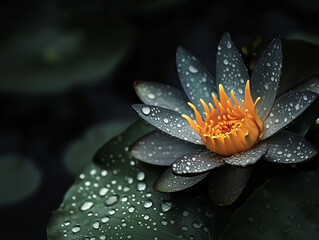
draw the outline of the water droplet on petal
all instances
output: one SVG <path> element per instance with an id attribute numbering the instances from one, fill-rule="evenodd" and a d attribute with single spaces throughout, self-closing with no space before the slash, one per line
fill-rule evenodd
<path id="1" fill-rule="evenodd" d="M 295 109 L 298 110 L 300 109 L 300 104 L 298 103 L 295 105 Z"/>
<path id="2" fill-rule="evenodd" d="M 155 99 L 156 96 L 154 95 L 156 94 L 150 93 L 146 96 L 148 96 L 148 98 L 152 100 Z"/>
<path id="3" fill-rule="evenodd" d="M 197 73 L 198 71 L 198 69 L 191 65 L 190 67 L 189 65 L 189 71 L 192 73 Z"/>
<path id="4" fill-rule="evenodd" d="M 148 107 L 142 107 L 142 113 L 146 115 L 148 115 L 150 112 L 150 108 Z"/>
<path id="5" fill-rule="evenodd" d="M 231 48 L 231 44 L 230 41 L 227 41 L 227 48 L 230 49 Z"/>

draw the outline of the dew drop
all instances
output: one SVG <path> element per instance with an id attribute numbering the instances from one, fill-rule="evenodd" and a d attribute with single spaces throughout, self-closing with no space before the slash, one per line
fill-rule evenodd
<path id="1" fill-rule="evenodd" d="M 150 112 L 150 108 L 148 107 L 142 107 L 142 110 L 143 114 L 148 115 Z"/>
<path id="2" fill-rule="evenodd" d="M 264 87 L 267 91 L 269 88 L 269 84 L 267 82 L 264 86 Z"/>
<path id="3" fill-rule="evenodd" d="M 144 180 L 145 176 L 145 173 L 141 171 L 140 170 L 137 174 L 137 180 L 141 181 Z"/>
<path id="4" fill-rule="evenodd" d="M 192 224 L 193 227 L 197 229 L 201 227 L 202 227 L 202 223 L 198 222 L 199 221 L 194 221 Z"/>
<path id="5" fill-rule="evenodd" d="M 227 59 L 224 59 L 223 62 L 225 65 L 229 65 L 227 64 L 229 63 Z"/>
<path id="6" fill-rule="evenodd" d="M 105 203 L 107 206 L 111 206 L 117 203 L 119 199 L 119 196 L 117 195 L 113 195 L 108 197 L 107 196 Z"/>
<path id="7" fill-rule="evenodd" d="M 152 201 L 148 199 L 149 200 L 145 200 L 144 205 L 143 205 L 146 209 L 151 207 L 153 204 L 153 202 Z"/>
<path id="8" fill-rule="evenodd" d="M 295 105 L 295 109 L 298 110 L 300 109 L 300 104 L 298 103 Z"/>
<path id="9" fill-rule="evenodd" d="M 182 213 L 182 216 L 185 217 L 189 216 L 189 214 L 190 214 L 188 210 L 184 210 Z"/>
<path id="10" fill-rule="evenodd" d="M 185 226 L 182 226 L 181 230 L 185 232 L 188 231 L 188 227 L 184 225 Z"/>
<path id="11" fill-rule="evenodd" d="M 165 220 L 162 220 L 161 223 L 164 227 L 165 226 L 169 223 Z"/>
<path id="12" fill-rule="evenodd" d="M 79 227 L 81 226 L 77 225 L 73 227 L 72 228 L 72 232 L 75 233 L 79 232 L 81 228 Z"/>
<path id="13" fill-rule="evenodd" d="M 154 95 L 156 94 L 151 93 L 147 93 L 149 94 L 147 95 L 149 99 L 153 100 L 153 98 L 154 100 L 156 96 Z"/>
<path id="14" fill-rule="evenodd" d="M 198 71 L 198 69 L 191 65 L 189 67 L 189 71 L 192 73 L 197 73 Z"/>
<path id="15" fill-rule="evenodd" d="M 100 227 L 100 223 L 101 222 L 97 221 L 93 223 L 93 228 L 98 229 Z"/>
<path id="16" fill-rule="evenodd" d="M 102 223 L 107 223 L 110 219 L 108 216 L 104 216 L 101 220 Z"/>
<path id="17" fill-rule="evenodd" d="M 90 209 L 94 204 L 93 202 L 87 201 L 89 202 L 85 202 L 81 205 L 80 210 L 82 211 L 86 211 Z"/>
<path id="18" fill-rule="evenodd" d="M 144 191 L 146 188 L 146 184 L 143 182 L 139 182 L 137 185 L 137 189 L 140 191 Z"/>
<path id="19" fill-rule="evenodd" d="M 238 92 L 241 94 L 243 94 L 243 90 L 240 88 L 239 87 Z"/>
<path id="20" fill-rule="evenodd" d="M 231 44 L 230 41 L 227 41 L 227 48 L 230 49 L 231 48 Z"/>
<path id="21" fill-rule="evenodd" d="M 128 208 L 128 212 L 131 213 L 133 213 L 135 211 L 135 207 L 133 206 L 132 206 Z"/>
<path id="22" fill-rule="evenodd" d="M 109 190 L 110 189 L 104 187 L 100 189 L 99 194 L 101 196 L 105 196 Z"/>
<path id="23" fill-rule="evenodd" d="M 165 119 L 164 117 L 163 122 L 167 124 L 169 121 L 166 117 Z"/>
<path id="24" fill-rule="evenodd" d="M 162 212 L 166 212 L 170 210 L 172 206 L 173 205 L 171 201 L 162 201 L 161 204 L 161 210 Z"/>
<path id="25" fill-rule="evenodd" d="M 303 98 L 306 102 L 308 99 L 309 98 L 305 95 L 304 94 Z"/>
<path id="26" fill-rule="evenodd" d="M 99 236 L 99 239 L 102 240 L 106 240 L 107 236 L 104 234 L 103 234 Z"/>

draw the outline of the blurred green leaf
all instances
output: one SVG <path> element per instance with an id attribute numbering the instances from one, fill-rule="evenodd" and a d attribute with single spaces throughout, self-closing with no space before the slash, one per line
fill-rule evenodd
<path id="1" fill-rule="evenodd" d="M 96 126 L 90 129 L 79 139 L 70 144 L 67 149 L 64 156 L 64 165 L 70 173 L 76 175 L 80 173 L 88 164 L 92 162 L 93 155 L 104 143 L 108 141 L 113 137 L 120 133 L 128 127 L 130 121 L 120 120 L 112 120 L 114 121 L 107 122 L 98 126 Z"/>
<path id="2" fill-rule="evenodd" d="M 180 194 L 165 194 L 154 191 L 152 185 L 163 169 L 137 161 L 127 153 L 128 146 L 144 134 L 154 129 L 142 121 L 137 121 L 122 134 L 105 144 L 95 155 L 94 159 L 100 166 L 90 164 L 79 177 L 66 194 L 62 204 L 54 213 L 48 225 L 48 239 L 137 239 L 141 240 L 160 239 L 204 239 L 211 239 L 218 234 L 218 228 L 223 220 L 218 221 L 217 215 L 219 211 L 226 212 L 210 204 L 207 194 L 202 194 L 200 191 Z M 223 216 L 228 216 L 225 212 Z"/>
<path id="3" fill-rule="evenodd" d="M 270 180 L 260 187 L 237 212 L 234 213 L 229 225 L 225 230 L 221 238 L 223 240 L 233 239 L 244 240 L 254 240 L 258 239 L 271 240 L 282 240 L 287 239 L 291 240 L 308 239 L 319 239 L 319 233 L 318 229 L 319 215 L 316 210 L 319 206 L 319 170 L 307 173 L 300 173 L 299 175 L 288 177 L 285 179 L 274 179 Z"/>
<path id="4" fill-rule="evenodd" d="M 70 8 L 56 2 L 42 2 L 37 7 L 34 14 L 26 13 L 26 17 L 15 19 L 16 23 L 10 30 L 10 34 L 2 35 L 0 42 L 0 91 L 8 91 L 33 93 L 59 91 L 67 89 L 76 84 L 98 81 L 106 77 L 114 70 L 127 54 L 135 38 L 135 31 L 118 15 L 110 9 L 88 9 L 80 4 L 75 8 Z M 8 15 L 7 18 L 14 18 L 15 16 Z"/>
<path id="5" fill-rule="evenodd" d="M 289 32 L 283 36 L 285 39 L 290 40 L 301 40 L 315 44 L 319 44 L 319 35 L 311 33 L 298 31 L 292 31 L 294 32 Z"/>
<path id="6" fill-rule="evenodd" d="M 9 204 L 13 204 L 18 202 L 24 199 L 29 196 L 37 190 L 40 184 L 41 178 L 41 173 L 39 169 L 31 162 L 29 160 L 23 159 L 18 156 L 14 155 L 5 155 L 0 157 L 0 205 Z"/>

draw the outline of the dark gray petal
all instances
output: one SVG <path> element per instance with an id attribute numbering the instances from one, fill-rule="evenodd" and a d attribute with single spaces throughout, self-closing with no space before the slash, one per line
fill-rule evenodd
<path id="1" fill-rule="evenodd" d="M 182 117 L 181 114 L 169 109 L 143 104 L 135 104 L 132 106 L 138 114 L 145 120 L 156 127 L 160 130 L 170 135 L 191 143 L 199 144 L 203 145 L 202 139 L 189 124 L 187 120 Z"/>
<path id="2" fill-rule="evenodd" d="M 197 151 L 197 150 L 205 148 L 204 146 L 197 145 L 187 142 L 178 139 L 162 133 L 158 131 L 154 131 L 144 136 L 132 144 L 129 149 L 130 154 L 136 158 L 144 162 L 156 165 L 169 166 L 179 157 L 191 152 Z"/>
<path id="3" fill-rule="evenodd" d="M 308 79 L 308 80 L 303 83 L 299 85 L 294 89 L 299 90 L 309 90 L 315 92 L 319 94 L 319 75 L 316 75 L 312 77 Z"/>
<path id="4" fill-rule="evenodd" d="M 197 175 L 187 176 L 175 175 L 172 170 L 172 168 L 168 168 L 167 170 L 160 175 L 154 184 L 154 188 L 156 191 L 163 192 L 175 192 L 183 190 L 191 187 L 199 182 L 205 178 L 208 174 L 209 173 L 202 173 Z"/>
<path id="5" fill-rule="evenodd" d="M 194 104 L 201 113 L 203 112 L 203 108 L 201 102 L 200 104 L 200 99 L 202 99 L 207 103 L 212 102 L 212 97 L 211 95 L 213 92 L 216 96 L 216 83 L 215 79 L 207 69 L 201 64 L 197 58 L 181 47 L 178 47 L 176 55 L 176 61 L 179 78 L 183 88 L 190 101 Z"/>
<path id="6" fill-rule="evenodd" d="M 231 165 L 236 166 L 240 166 L 244 167 L 255 163 L 260 159 L 261 159 L 263 155 L 267 152 L 268 148 L 267 144 L 265 143 L 258 143 L 252 148 L 247 151 L 243 152 L 237 153 L 229 157 L 225 158 L 224 159 L 225 162 Z"/>
<path id="7" fill-rule="evenodd" d="M 232 204 L 239 196 L 244 189 L 248 181 L 251 174 L 252 169 L 248 167 L 237 167 L 226 165 L 213 171 L 210 177 L 210 183 L 209 194 L 213 202 L 219 205 L 223 206 Z"/>
<path id="8" fill-rule="evenodd" d="M 222 160 L 222 156 L 219 155 L 210 151 L 205 150 L 202 150 L 195 152 L 184 155 L 177 159 L 172 166 L 173 172 L 177 174 L 189 174 L 200 173 L 205 172 L 220 166 L 224 165 L 224 162 Z"/>
<path id="9" fill-rule="evenodd" d="M 258 60 L 253 71 L 251 79 L 251 92 L 253 100 L 255 100 L 259 97 L 262 97 L 257 105 L 258 114 L 261 120 L 265 119 L 269 113 L 273 105 L 277 91 L 279 81 L 280 77 L 280 73 L 282 65 L 282 53 L 281 42 L 280 38 L 275 38 L 268 46 Z"/>
<path id="10" fill-rule="evenodd" d="M 182 90 L 171 86 L 160 83 L 154 82 L 148 82 L 140 81 L 135 84 L 135 89 L 137 94 L 142 101 L 146 104 L 158 106 L 166 108 L 171 109 L 182 114 L 193 115 L 193 112 L 187 103 L 188 99 Z"/>
<path id="11" fill-rule="evenodd" d="M 265 139 L 276 133 L 278 131 L 286 126 L 290 123 L 297 117 L 317 98 L 318 94 L 310 91 L 304 90 L 300 90 L 298 91 L 294 91 L 284 94 L 276 100 L 270 113 L 265 120 L 261 139 Z"/>
<path id="12" fill-rule="evenodd" d="M 249 77 L 247 70 L 244 64 L 240 54 L 231 39 L 229 33 L 226 32 L 221 39 L 219 43 L 218 48 L 216 62 L 216 77 L 217 85 L 222 84 L 226 93 L 226 94 L 230 94 L 231 90 L 234 90 L 234 95 L 240 103 L 244 98 L 245 85 Z"/>
<path id="13" fill-rule="evenodd" d="M 317 154 L 317 150 L 313 145 L 304 138 L 292 132 L 286 131 L 282 131 L 277 134 L 263 141 L 268 143 L 269 148 L 268 152 L 263 156 L 267 161 L 279 163 L 293 164 L 295 163 L 302 162 L 313 157 Z"/>

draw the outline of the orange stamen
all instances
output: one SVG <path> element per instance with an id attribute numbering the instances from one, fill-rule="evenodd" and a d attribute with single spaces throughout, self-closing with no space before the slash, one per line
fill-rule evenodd
<path id="1" fill-rule="evenodd" d="M 200 101 L 204 108 L 205 122 L 194 105 L 188 102 L 189 105 L 194 111 L 196 119 L 196 123 L 188 116 L 183 114 L 182 116 L 188 121 L 190 125 L 201 137 L 204 143 L 209 150 L 224 155 L 230 155 L 250 149 L 255 144 L 258 139 L 263 127 L 263 123 L 257 114 L 256 105 L 260 99 L 260 97 L 253 102 L 250 91 L 249 81 L 248 79 L 245 89 L 245 98 L 240 105 L 234 95 L 233 91 L 230 92 L 231 100 L 226 94 L 222 85 L 219 85 L 220 102 L 214 94 L 212 94 L 213 101 L 216 107 L 216 110 L 210 102 L 208 105 L 201 99 Z"/>

